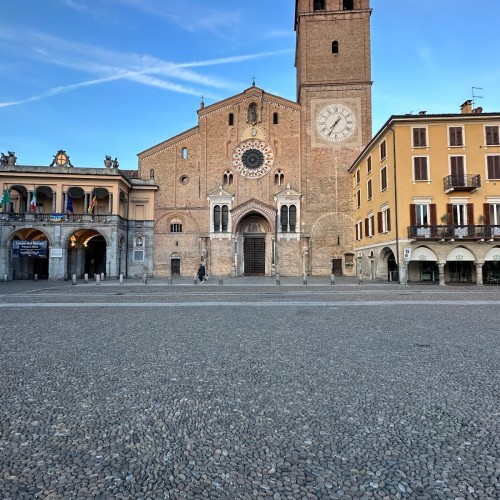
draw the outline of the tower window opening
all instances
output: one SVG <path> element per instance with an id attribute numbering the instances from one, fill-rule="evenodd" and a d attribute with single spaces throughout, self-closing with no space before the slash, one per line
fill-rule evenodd
<path id="1" fill-rule="evenodd" d="M 338 54 L 339 52 L 339 44 L 336 40 L 332 42 L 332 53 L 334 54 Z"/>
<path id="2" fill-rule="evenodd" d="M 184 147 L 181 152 L 182 158 L 183 159 L 185 160 L 188 159 L 188 148 Z"/>
<path id="3" fill-rule="evenodd" d="M 229 126 L 233 126 L 234 124 L 234 115 L 233 113 L 229 113 L 229 117 L 228 122 Z"/>
<path id="4" fill-rule="evenodd" d="M 354 8 L 354 0 L 343 0 L 343 10 L 353 10 Z"/>
<path id="5" fill-rule="evenodd" d="M 276 112 L 274 112 L 273 115 L 273 124 L 275 125 L 279 123 L 278 113 Z"/>
<path id="6" fill-rule="evenodd" d="M 320 10 L 324 10 L 325 8 L 325 0 L 314 0 L 313 9 L 315 11 Z"/>

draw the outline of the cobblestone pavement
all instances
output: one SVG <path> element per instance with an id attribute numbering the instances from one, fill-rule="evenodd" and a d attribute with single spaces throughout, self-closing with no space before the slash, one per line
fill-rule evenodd
<path id="1" fill-rule="evenodd" d="M 148 499 L 182 498 L 349 499 L 353 498 L 498 499 L 500 490 L 500 286 L 469 287 L 409 286 L 339 279 L 334 286 L 324 279 L 283 279 L 278 287 L 273 279 L 224 279 L 222 286 L 213 278 L 201 286 L 186 279 L 169 284 L 162 280 L 91 283 L 47 282 L 0 282 L 0 498 L 5 499 Z"/>

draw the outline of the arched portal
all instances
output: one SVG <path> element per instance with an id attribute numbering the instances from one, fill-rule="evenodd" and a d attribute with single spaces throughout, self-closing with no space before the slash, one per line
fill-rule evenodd
<path id="1" fill-rule="evenodd" d="M 105 239 L 101 233 L 91 229 L 80 229 L 72 234 L 68 239 L 67 250 L 68 257 L 67 262 L 67 271 L 70 276 L 74 274 L 81 278 L 86 274 L 92 277 L 96 274 L 107 274 L 106 255 L 107 244 Z"/>
<path id="2" fill-rule="evenodd" d="M 252 276 L 262 276 L 271 274 L 273 262 L 273 255 L 271 229 L 267 220 L 263 215 L 256 213 L 251 213 L 244 217 L 240 220 L 236 234 L 236 246 L 235 265 L 237 275 Z"/>
<path id="3" fill-rule="evenodd" d="M 20 279 L 32 279 L 36 276 L 40 279 L 49 279 L 49 242 L 47 237 L 42 231 L 32 228 L 24 228 L 14 233 L 10 239 L 9 243 L 10 263 L 10 273 L 13 280 Z"/>

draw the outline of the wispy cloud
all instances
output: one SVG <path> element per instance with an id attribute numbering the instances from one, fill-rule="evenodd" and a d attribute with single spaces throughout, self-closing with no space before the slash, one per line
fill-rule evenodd
<path id="1" fill-rule="evenodd" d="M 189 32 L 206 31 L 225 37 L 227 28 L 237 26 L 241 20 L 241 12 L 224 10 L 215 8 L 213 4 L 205 1 L 180 0 L 95 0 L 92 8 L 78 0 L 64 0 L 65 6 L 82 13 L 86 13 L 101 17 L 106 16 L 113 16 L 114 7 L 118 6 L 132 9 L 152 17 L 164 19 Z"/>
<path id="2" fill-rule="evenodd" d="M 95 78 L 77 83 L 56 87 L 45 92 L 27 98 L 0 103 L 0 107 L 14 106 L 36 101 L 85 87 L 103 84 L 119 80 L 127 80 L 173 92 L 199 96 L 201 93 L 210 98 L 218 98 L 209 89 L 226 89 L 233 90 L 237 85 L 226 80 L 204 75 L 191 69 L 226 64 L 235 64 L 254 59 L 279 55 L 287 51 L 273 51 L 198 61 L 178 63 L 162 60 L 152 56 L 117 52 L 86 44 L 82 44 L 39 33 L 32 33 L 25 38 L 31 57 L 48 64 L 60 66 L 96 76 Z M 10 33 L 6 30 L 0 30 L 0 38 L 8 39 Z M 16 42 L 14 50 L 19 50 L 18 40 L 12 32 L 12 43 Z"/>

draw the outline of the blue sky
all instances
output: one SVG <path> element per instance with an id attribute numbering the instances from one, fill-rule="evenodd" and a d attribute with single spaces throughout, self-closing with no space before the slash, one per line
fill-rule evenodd
<path id="1" fill-rule="evenodd" d="M 15 151 L 20 165 L 49 165 L 58 149 L 65 149 L 76 167 L 101 167 L 106 154 L 119 159 L 121 169 L 137 168 L 137 153 L 197 124 L 197 112 L 202 94 L 207 105 L 243 91 L 251 85 L 253 75 L 259 88 L 292 100 L 296 100 L 294 59 L 295 35 L 293 30 L 294 0 L 46 0 L 19 0 L 3 2 L 0 23 L 0 152 Z M 500 0 L 371 0 L 372 20 L 373 133 L 377 131 L 391 114 L 402 114 L 424 110 L 430 113 L 454 113 L 465 100 L 472 98 L 472 87 L 479 87 L 477 105 L 488 111 L 500 111 L 500 58 L 498 54 L 498 27 L 500 20 Z"/>

